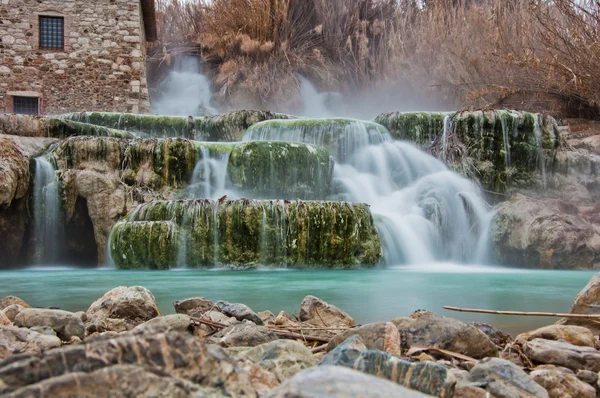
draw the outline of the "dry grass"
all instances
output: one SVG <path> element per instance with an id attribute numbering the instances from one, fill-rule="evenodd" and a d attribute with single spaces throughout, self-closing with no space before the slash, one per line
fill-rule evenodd
<path id="1" fill-rule="evenodd" d="M 600 4 L 595 0 L 429 0 L 420 8 L 414 0 L 218 0 L 185 2 L 160 0 L 158 7 L 160 39 L 165 49 L 158 55 L 166 59 L 170 53 L 200 51 L 206 62 L 221 104 L 263 106 L 292 102 L 298 86 L 296 73 L 305 74 L 323 89 L 350 92 L 401 82 L 417 94 L 433 89 L 459 107 L 504 106 L 557 112 L 569 116 L 596 117 L 600 116 Z"/>

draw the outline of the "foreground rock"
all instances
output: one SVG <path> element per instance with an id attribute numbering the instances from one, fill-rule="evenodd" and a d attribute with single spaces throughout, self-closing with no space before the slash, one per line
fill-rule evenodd
<path id="1" fill-rule="evenodd" d="M 258 325 L 263 325 L 262 319 L 249 307 L 243 304 L 239 303 L 231 303 L 224 301 L 218 301 L 216 305 L 225 316 L 233 317 L 240 321 L 248 320 Z"/>
<path id="2" fill-rule="evenodd" d="M 444 398 L 453 396 L 456 381 L 447 368 L 442 365 L 432 362 L 426 362 L 411 363 L 400 359 L 388 353 L 375 350 L 367 350 L 360 337 L 356 335 L 350 338 L 330 352 L 321 360 L 321 365 L 331 365 L 348 367 L 375 376 L 392 381 L 403 386 L 431 395 Z"/>
<path id="3" fill-rule="evenodd" d="M 190 298 L 183 300 L 174 302 L 174 308 L 178 314 L 185 314 L 191 317 L 202 317 L 206 313 L 212 310 L 217 308 L 213 302 L 202 297 L 195 298 Z"/>
<path id="4" fill-rule="evenodd" d="M 204 387 L 220 389 L 222 393 L 237 396 L 256 396 L 250 375 L 242 370 L 227 354 L 217 347 L 206 346 L 198 339 L 187 334 L 175 333 L 140 335 L 125 334 L 112 339 L 100 339 L 83 344 L 73 345 L 50 351 L 41 356 L 30 356 L 15 360 L 0 363 L 0 394 L 8 393 L 29 385 L 73 372 L 84 370 L 89 373 L 116 365 L 136 365 L 146 370 L 158 370 L 163 374 L 176 378 L 184 379 Z M 120 384 L 110 381 L 114 388 Z M 52 369 L 51 373 L 45 369 Z"/>
<path id="5" fill-rule="evenodd" d="M 14 355 L 25 353 L 32 354 L 39 354 L 45 351 L 61 346 L 61 341 L 58 337 L 41 334 L 25 328 L 21 328 L 10 326 L 4 326 L 0 328 L 0 360 L 6 359 Z"/>
<path id="6" fill-rule="evenodd" d="M 517 343 L 524 344 L 529 341 L 539 338 L 547 340 L 563 340 L 573 345 L 594 347 L 595 345 L 596 339 L 590 330 L 584 327 L 569 325 L 549 325 L 517 336 L 516 341 Z"/>
<path id="7" fill-rule="evenodd" d="M 19 312 L 15 318 L 14 322 L 15 326 L 31 328 L 32 327 L 42 327 L 46 326 L 51 328 L 61 340 L 68 341 L 75 337 L 82 339 L 84 338 L 84 325 L 81 319 L 74 314 L 66 311 L 49 309 L 44 309 L 26 308 Z"/>
<path id="8" fill-rule="evenodd" d="M 12 325 L 12 324 L 11 320 L 7 317 L 3 311 L 0 311 L 0 326 L 5 326 Z"/>
<path id="9" fill-rule="evenodd" d="M 295 341 L 285 340 L 278 340 L 255 347 L 240 356 L 247 359 L 260 366 L 264 369 L 274 374 L 281 382 L 290 378 L 300 371 L 315 366 L 317 362 L 310 350 L 301 343 Z"/>
<path id="10" fill-rule="evenodd" d="M 272 391 L 267 397 L 272 398 L 360 398 L 364 397 L 381 398 L 424 398 L 428 396 L 419 392 L 410 390 L 395 383 L 349 369 L 335 366 L 319 366 L 301 372 Z"/>
<path id="11" fill-rule="evenodd" d="M 458 383 L 458 387 L 479 387 L 483 388 L 493 396 L 497 398 L 546 398 L 549 396 L 547 391 L 539 385 L 521 369 L 511 362 L 498 358 L 486 358 L 475 365 L 471 370 L 467 376 Z"/>
<path id="12" fill-rule="evenodd" d="M 278 339 L 277 335 L 264 326 L 258 326 L 252 323 L 245 323 L 233 325 L 224 329 L 211 338 L 211 341 L 224 347 L 255 347 Z"/>
<path id="13" fill-rule="evenodd" d="M 600 273 L 597 273 L 590 279 L 588 283 L 575 298 L 574 303 L 569 313 L 572 314 L 591 314 L 600 315 Z M 600 335 L 600 324 L 593 319 L 585 319 L 563 318 L 557 323 L 565 325 L 576 325 L 586 327 L 595 335 Z"/>
<path id="14" fill-rule="evenodd" d="M 549 364 L 561 366 L 574 370 L 584 369 L 596 372 L 600 371 L 600 352 L 591 347 L 578 346 L 562 341 L 545 340 L 538 338 L 526 343 L 523 347 L 523 351 L 532 361 L 543 364 Z"/>
<path id="15" fill-rule="evenodd" d="M 88 318 L 87 329 L 88 333 L 111 331 L 121 332 L 133 329 L 136 326 L 155 317 L 160 316 L 161 313 L 151 292 L 147 289 L 140 286 L 128 287 L 121 286 L 111 290 L 102 297 L 94 302 L 85 313 Z"/>
<path id="16" fill-rule="evenodd" d="M 316 326 L 330 328 L 342 327 L 340 328 L 353 327 L 355 324 L 354 319 L 348 314 L 337 307 L 326 302 L 314 296 L 306 296 L 303 300 L 301 304 L 299 317 L 301 321 L 309 323 Z"/>
<path id="17" fill-rule="evenodd" d="M 405 343 L 411 346 L 426 346 L 444 349 L 465 355 L 475 358 L 496 357 L 498 354 L 496 347 L 487 335 L 474 326 L 452 318 L 444 317 L 428 311 L 417 311 L 407 318 L 397 318 L 391 321 L 400 331 L 404 338 Z"/>
<path id="18" fill-rule="evenodd" d="M 137 326 L 131 331 L 141 333 L 150 331 L 154 329 L 159 329 L 171 332 L 185 333 L 189 333 L 193 332 L 193 328 L 191 319 L 189 316 L 181 314 L 173 314 L 169 315 L 156 317 Z"/>
<path id="19" fill-rule="evenodd" d="M 36 396 L 42 396 L 46 398 L 73 397 L 93 398 L 100 397 L 110 398 L 115 397 L 143 397 L 147 398 L 164 397 L 186 398 L 191 397 L 223 397 L 219 389 L 202 387 L 186 380 L 166 375 L 158 371 L 148 370 L 137 366 L 125 365 L 118 365 L 97 370 L 90 373 L 76 372 L 53 378 L 25 387 L 13 392 L 10 396 L 14 398 L 21 398 Z"/>
<path id="20" fill-rule="evenodd" d="M 534 381 L 546 389 L 550 398 L 565 398 L 569 397 L 586 398 L 592 398 L 596 397 L 596 390 L 592 386 L 585 382 L 580 380 L 573 372 L 568 369 L 550 366 L 542 366 L 533 370 L 530 374 Z"/>
<path id="21" fill-rule="evenodd" d="M 330 351 L 352 336 L 359 336 L 367 349 L 379 350 L 400 356 L 400 335 L 396 326 L 390 322 L 385 323 L 381 322 L 368 324 L 345 331 L 333 337 L 328 344 L 327 350 Z"/>
<path id="22" fill-rule="evenodd" d="M 24 308 L 28 308 L 31 306 L 28 304 L 23 300 L 15 296 L 7 296 L 1 299 L 0 300 L 0 310 L 3 310 L 8 307 L 12 305 L 17 304 L 23 307 Z"/>

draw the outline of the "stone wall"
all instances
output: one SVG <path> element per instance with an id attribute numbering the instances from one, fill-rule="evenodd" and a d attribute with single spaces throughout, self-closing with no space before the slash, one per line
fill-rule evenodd
<path id="1" fill-rule="evenodd" d="M 74 111 L 93 110 L 141 113 L 149 111 L 149 100 L 146 76 L 144 28 L 139 0 L 0 0 L 0 112 L 13 112 L 13 96 L 38 97 L 41 114 L 54 114 Z M 39 43 L 39 16 L 64 16 L 64 50 L 41 50 Z"/>

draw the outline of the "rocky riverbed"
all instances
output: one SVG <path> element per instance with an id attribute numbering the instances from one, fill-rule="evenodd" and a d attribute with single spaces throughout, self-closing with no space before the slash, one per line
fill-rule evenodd
<path id="1" fill-rule="evenodd" d="M 151 292 L 142 286 L 121 286 L 109 291 L 81 312 L 70 312 L 52 308 L 32 308 L 19 297 L 9 296 L 0 300 L 0 395 L 12 397 L 108 396 L 177 397 L 362 397 L 596 397 L 600 391 L 598 376 L 600 369 L 599 323 L 592 319 L 562 319 L 557 323 L 513 337 L 487 324 L 467 323 L 420 309 L 410 315 L 376 323 L 359 325 L 343 310 L 314 296 L 305 296 L 296 313 L 257 312 L 243 304 L 208 300 L 199 296 L 174 302 L 175 315 L 162 315 Z M 600 312 L 600 274 L 596 274 L 575 299 L 571 314 L 592 314 Z"/>

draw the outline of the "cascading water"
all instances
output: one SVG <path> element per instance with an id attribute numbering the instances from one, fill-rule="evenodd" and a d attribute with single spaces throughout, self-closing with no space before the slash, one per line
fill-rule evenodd
<path id="1" fill-rule="evenodd" d="M 209 147 L 205 146 L 201 146 L 200 151 L 200 159 L 195 166 L 191 183 L 188 187 L 186 196 L 189 198 L 214 198 L 222 196 L 225 192 L 227 179 L 227 168 L 230 156 L 230 152 L 220 153 L 212 153 Z"/>
<path id="2" fill-rule="evenodd" d="M 159 98 L 152 103 L 152 110 L 154 114 L 177 116 L 205 116 L 217 114 L 218 112 L 211 104 L 212 97 L 210 81 L 202 72 L 199 58 L 196 56 L 182 56 L 177 58 L 173 69 L 159 87 L 160 94 Z"/>
<path id="3" fill-rule="evenodd" d="M 256 125 L 247 130 L 244 141 L 261 140 L 297 141 L 325 145 L 338 160 L 334 169 L 333 198 L 370 204 L 384 246 L 385 258 L 388 264 L 416 264 L 444 260 L 451 260 L 469 262 L 484 261 L 487 234 L 491 220 L 491 215 L 475 184 L 451 171 L 440 161 L 408 143 L 393 141 L 385 128 L 374 123 L 339 119 L 319 119 L 291 121 L 267 121 Z M 447 136 L 450 127 L 449 118 L 445 128 Z"/>
<path id="4" fill-rule="evenodd" d="M 540 123 L 540 119 L 537 114 L 534 118 L 534 132 L 538 149 L 538 160 L 541 174 L 543 187 L 546 188 L 546 175 L 544 154 L 542 133 L 542 129 Z"/>
<path id="5" fill-rule="evenodd" d="M 35 251 L 35 262 L 38 264 L 52 264 L 58 262 L 60 258 L 64 232 L 61 220 L 61 214 L 59 194 L 59 183 L 57 179 L 55 167 L 43 156 L 34 159 L 35 167 L 35 173 L 33 193 L 34 208 L 33 208 Z"/>
<path id="6" fill-rule="evenodd" d="M 384 127 L 376 123 L 350 119 L 334 118 L 327 119 L 270 120 L 254 124 L 244 134 L 243 141 L 278 141 L 299 142 L 323 146 L 339 161 L 346 159 L 359 150 L 369 145 L 382 143 L 391 139 L 388 130 Z"/>

